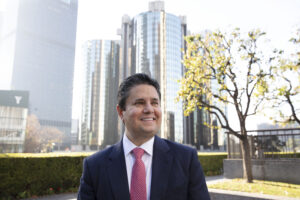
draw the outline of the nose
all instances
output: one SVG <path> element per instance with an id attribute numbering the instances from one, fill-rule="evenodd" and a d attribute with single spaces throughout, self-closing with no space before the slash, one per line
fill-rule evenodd
<path id="1" fill-rule="evenodd" d="M 143 111 L 145 112 L 143 113 L 153 113 L 154 111 L 154 109 L 152 105 L 150 104 L 152 103 L 146 103 Z"/>

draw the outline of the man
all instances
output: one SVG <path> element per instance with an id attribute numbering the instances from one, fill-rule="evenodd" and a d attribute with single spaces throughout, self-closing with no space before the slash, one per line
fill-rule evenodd
<path id="1" fill-rule="evenodd" d="M 186 146 L 163 139 L 156 136 L 161 126 L 161 113 L 160 102 L 161 96 L 158 82 L 145 74 L 136 74 L 129 77 L 120 85 L 118 93 L 118 103 L 117 108 L 118 114 L 125 126 L 125 134 L 120 142 L 102 151 L 96 153 L 84 160 L 83 173 L 81 178 L 78 199 L 87 200 L 91 199 L 104 200 L 185 200 L 210 200 L 207 188 L 204 175 L 198 159 L 196 150 Z"/>

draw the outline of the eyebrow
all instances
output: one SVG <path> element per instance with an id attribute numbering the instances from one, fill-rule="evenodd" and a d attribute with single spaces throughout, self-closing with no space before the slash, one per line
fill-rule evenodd
<path id="1" fill-rule="evenodd" d="M 138 98 L 138 99 L 133 100 L 135 101 L 144 101 L 144 99 L 142 98 Z"/>
<path id="2" fill-rule="evenodd" d="M 145 101 L 145 99 L 143 98 L 137 98 L 139 99 L 135 99 L 135 101 Z M 158 101 L 160 100 L 157 98 L 151 98 L 151 100 Z"/>

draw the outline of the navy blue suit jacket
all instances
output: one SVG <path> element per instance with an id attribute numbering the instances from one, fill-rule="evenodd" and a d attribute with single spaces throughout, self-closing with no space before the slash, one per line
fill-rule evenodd
<path id="1" fill-rule="evenodd" d="M 210 199 L 207 188 L 204 175 L 198 158 L 196 150 L 186 146 L 166 140 L 160 138 L 155 136 L 153 151 L 151 188 L 150 199 L 153 200 L 208 200 Z M 125 159 L 122 142 L 122 141 L 102 151 L 96 153 L 88 157 L 84 160 L 83 173 L 80 181 L 80 185 L 78 195 L 78 199 L 83 200 L 130 200 L 129 188 L 128 184 Z"/>

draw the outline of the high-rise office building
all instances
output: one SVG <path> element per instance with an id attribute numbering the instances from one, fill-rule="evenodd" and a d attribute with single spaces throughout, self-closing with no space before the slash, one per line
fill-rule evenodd
<path id="1" fill-rule="evenodd" d="M 182 58 L 182 49 L 184 46 L 183 38 L 186 33 L 186 22 L 185 17 L 176 16 L 165 12 L 163 1 L 155 1 L 149 3 L 149 11 L 141 13 L 131 19 L 125 15 L 122 20 L 121 35 L 121 50 L 120 79 L 122 80 L 128 76 L 135 73 L 145 73 L 158 80 L 160 84 L 162 97 L 161 101 L 162 113 L 162 125 L 160 133 L 160 136 L 165 138 L 172 139 L 179 142 L 183 142 L 183 116 L 182 103 L 175 103 L 175 100 L 179 86 L 177 82 L 183 75 L 183 66 L 181 62 Z"/>
<path id="2" fill-rule="evenodd" d="M 9 0 L 7 4 L 4 20 L 0 60 L 1 66 L 8 68 L 12 68 L 11 89 L 26 90 L 30 92 L 29 108 L 29 112 L 37 116 L 41 125 L 55 127 L 65 133 L 64 143 L 70 143 L 72 101 L 73 75 L 74 67 L 75 47 L 78 3 L 77 0 Z"/>
<path id="3" fill-rule="evenodd" d="M 2 34 L 3 20 L 3 13 L 0 9 L 0 42 L 1 40 Z"/>
<path id="4" fill-rule="evenodd" d="M 119 83 L 119 41 L 101 40 L 92 40 L 86 42 L 83 47 L 84 54 L 85 76 L 83 94 L 83 101 L 81 123 L 81 139 L 80 143 L 85 146 L 88 145 L 91 149 L 103 148 L 108 145 L 112 145 L 120 139 L 117 123 L 118 117 L 116 110 L 117 100 L 117 94 Z"/>
<path id="5" fill-rule="evenodd" d="M 3 67 L 0 67 L 0 72 L 1 76 L 0 81 L 0 89 L 5 90 L 6 90 L 10 89 L 9 85 L 9 81 L 7 69 Z M 3 49 L 2 51 L 2 40 L 3 42 L 2 37 L 3 32 L 4 16 L 4 11 L 3 13 L 0 9 L 0 64 L 2 59 L 3 60 L 4 59 L 3 56 L 1 56 L 2 53 L 1 52 L 5 50 Z M 1 4 L 0 6 L 1 8 Z"/>
<path id="6" fill-rule="evenodd" d="M 71 143 L 72 145 L 76 145 L 78 144 L 79 126 L 79 120 L 77 119 L 72 119 L 71 134 Z"/>
<path id="7" fill-rule="evenodd" d="M 185 134 L 184 143 L 191 145 L 197 148 L 198 149 L 206 149 L 210 148 L 209 142 L 210 143 L 211 141 L 211 129 L 208 127 L 204 125 L 204 122 L 209 124 L 210 117 L 207 112 L 206 112 L 202 109 L 200 109 L 196 108 L 189 116 L 185 118 L 185 126 L 186 130 Z"/>

